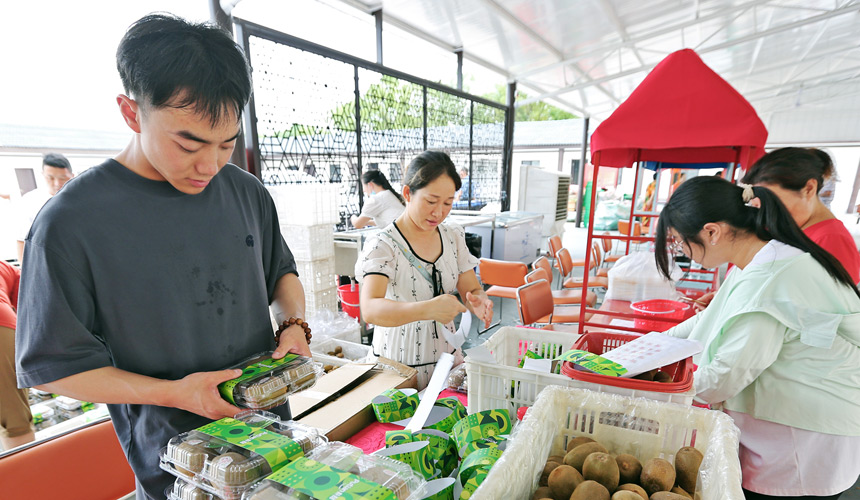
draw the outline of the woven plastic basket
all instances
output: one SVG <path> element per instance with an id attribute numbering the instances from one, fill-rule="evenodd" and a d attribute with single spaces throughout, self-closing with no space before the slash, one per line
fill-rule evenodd
<path id="1" fill-rule="evenodd" d="M 740 465 L 738 455 L 739 431 L 730 418 L 721 412 L 639 398 L 555 386 L 544 389 L 521 423 L 517 425 L 505 451 L 471 498 L 475 500 L 530 499 L 536 488 L 547 457 L 554 454 L 563 454 L 568 442 L 575 436 L 588 436 L 600 442 L 615 454 L 629 453 L 642 461 L 657 457 L 674 462 L 674 454 L 683 446 L 694 446 L 705 455 L 698 475 L 696 497 L 705 500 L 743 500 Z"/>

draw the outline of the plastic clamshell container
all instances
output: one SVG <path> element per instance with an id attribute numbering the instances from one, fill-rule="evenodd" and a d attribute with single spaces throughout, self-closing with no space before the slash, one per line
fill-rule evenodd
<path id="1" fill-rule="evenodd" d="M 283 424 L 282 430 L 287 428 L 286 422 L 274 421 L 278 418 L 259 417 L 253 412 L 244 412 L 239 414 L 245 419 L 222 419 L 197 429 L 182 433 L 170 439 L 166 446 L 161 450 L 159 464 L 162 469 L 208 492 L 224 499 L 238 499 L 249 487 L 281 466 L 304 455 L 304 446 L 319 445 L 325 443 L 314 431 L 308 431 L 304 445 L 301 439 L 281 442 L 273 438 L 273 434 L 287 435 L 266 428 L 259 424 L 267 424 L 268 428 L 275 424 Z M 253 441 L 261 436 L 266 438 L 257 448 Z M 243 445 L 233 444 L 233 440 L 239 440 Z M 292 430 L 297 434 L 305 431 Z M 236 436 L 228 439 L 228 435 Z"/>
<path id="2" fill-rule="evenodd" d="M 693 386 L 693 374 L 692 359 L 688 357 L 683 360 L 661 367 L 659 371 L 667 372 L 672 378 L 672 382 L 657 382 L 630 378 L 614 377 L 577 369 L 569 362 L 564 363 L 561 370 L 562 374 L 581 381 L 607 385 L 629 389 L 655 392 L 676 393 L 684 393 L 690 391 Z M 606 332 L 590 332 L 581 336 L 574 345 L 573 349 L 583 350 L 596 354 L 601 355 L 605 352 L 621 346 L 641 336 L 637 334 Z"/>
<path id="3" fill-rule="evenodd" d="M 424 497 L 425 481 L 406 464 L 386 457 L 363 454 L 359 448 L 340 442 L 332 442 L 311 452 L 307 458 L 339 470 L 353 474 L 378 484 L 392 491 L 398 500 L 418 500 Z M 275 481 L 266 478 L 250 489 L 242 496 L 242 500 L 302 500 L 314 498 Z"/>
<path id="4" fill-rule="evenodd" d="M 536 489 L 548 455 L 563 453 L 571 439 L 583 436 L 592 438 L 607 447 L 611 453 L 633 455 L 642 462 L 657 457 L 673 462 L 675 453 L 683 446 L 692 446 L 701 451 L 704 457 L 699 470 L 697 491 L 690 493 L 701 500 L 743 500 L 740 463 L 738 457 L 739 431 L 729 416 L 721 412 L 646 399 L 565 387 L 546 387 L 507 442 L 507 449 L 469 500 L 492 500 L 512 498 L 530 498 Z"/>
<path id="5" fill-rule="evenodd" d="M 497 363 L 476 361 L 467 356 L 465 361 L 469 392 L 469 413 L 503 408 L 514 414 L 519 407 L 533 405 L 541 391 L 549 386 L 561 386 L 587 389 L 599 392 L 608 392 L 633 397 L 639 397 L 688 405 L 692 404 L 694 393 L 692 388 L 686 393 L 659 392 L 607 385 L 573 379 L 563 374 L 536 372 L 519 368 L 518 363 L 528 349 L 546 358 L 553 358 L 573 348 L 580 336 L 573 333 L 515 327 L 501 327 L 482 345 L 491 351 Z"/>
<path id="6" fill-rule="evenodd" d="M 208 492 L 197 487 L 193 484 L 178 478 L 177 478 L 174 483 L 167 487 L 165 491 L 165 497 L 169 500 L 220 500 L 220 498 Z"/>
<path id="7" fill-rule="evenodd" d="M 278 415 L 262 410 L 246 410 L 236 415 L 234 418 L 254 427 L 259 427 L 288 437 L 300 445 L 305 456 L 314 449 L 328 443 L 328 439 L 315 428 L 290 420 L 282 420 Z"/>
<path id="8" fill-rule="evenodd" d="M 67 410 L 69 411 L 80 410 L 82 406 L 82 401 L 77 400 L 69 397 L 63 396 L 58 396 L 56 399 L 56 404 L 59 409 Z"/>
<path id="9" fill-rule="evenodd" d="M 302 356 L 288 355 L 280 360 L 273 360 L 271 357 L 273 350 L 256 354 L 237 363 L 229 368 L 243 369 L 243 374 L 239 378 L 220 384 L 219 389 L 225 398 L 243 408 L 264 410 L 276 407 L 286 402 L 289 395 L 313 386 L 322 372 L 322 367 L 310 358 Z"/>
<path id="10" fill-rule="evenodd" d="M 56 410 L 50 404 L 42 403 L 31 405 L 30 409 L 33 419 L 33 423 L 36 429 L 39 430 L 46 428 L 58 423 L 58 415 Z"/>

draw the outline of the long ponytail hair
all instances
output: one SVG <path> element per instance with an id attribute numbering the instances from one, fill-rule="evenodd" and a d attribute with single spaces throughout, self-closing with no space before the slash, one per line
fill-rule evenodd
<path id="1" fill-rule="evenodd" d="M 773 192 L 763 187 L 752 187 L 753 193 L 761 202 L 760 208 L 748 206 L 743 199 L 744 188 L 723 179 L 710 176 L 701 176 L 685 181 L 672 196 L 661 212 L 656 229 L 655 256 L 657 266 L 663 275 L 670 279 L 670 269 L 666 246 L 669 228 L 674 228 L 687 244 L 691 242 L 704 246 L 699 234 L 706 223 L 724 222 L 736 230 L 749 233 L 764 241 L 776 240 L 809 253 L 836 281 L 848 286 L 860 297 L 860 293 L 849 274 L 838 260 L 807 237 L 794 221 L 787 209 Z"/>
<path id="2" fill-rule="evenodd" d="M 361 181 L 365 184 L 372 182 L 380 186 L 394 194 L 400 203 L 405 206 L 405 201 L 401 194 L 394 190 L 385 176 L 380 170 L 368 170 L 362 174 Z"/>

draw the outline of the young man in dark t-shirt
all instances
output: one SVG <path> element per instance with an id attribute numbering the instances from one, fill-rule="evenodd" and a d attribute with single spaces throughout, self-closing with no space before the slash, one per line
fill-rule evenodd
<path id="1" fill-rule="evenodd" d="M 48 202 L 36 218 L 27 242 L 20 294 L 16 350 L 19 386 L 34 386 L 87 401 L 108 403 L 114 426 L 137 479 L 137 499 L 160 498 L 172 478 L 158 468 L 158 451 L 171 436 L 240 411 L 220 398 L 216 385 L 239 375 L 242 371 L 222 369 L 255 353 L 275 348 L 268 306 L 272 305 L 284 319 L 304 316 L 304 296 L 292 256 L 281 235 L 273 201 L 257 178 L 227 163 L 239 132 L 240 114 L 251 93 L 250 71 L 243 53 L 228 34 L 214 26 L 192 24 L 172 16 L 152 14 L 131 25 L 117 50 L 117 64 L 126 92 L 116 98 L 122 117 L 134 134 L 128 145 L 116 158 L 85 171 Z M 292 326 L 282 334 L 274 357 L 281 358 L 289 351 L 310 356 L 302 327 Z M 287 405 L 279 413 L 289 416 Z"/>

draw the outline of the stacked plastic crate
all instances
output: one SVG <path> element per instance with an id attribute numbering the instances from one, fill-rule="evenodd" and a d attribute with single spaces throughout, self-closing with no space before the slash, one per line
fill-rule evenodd
<path id="1" fill-rule="evenodd" d="M 338 219 L 337 186 L 329 184 L 315 183 L 303 183 L 273 186 L 268 187 L 276 204 L 282 234 L 295 259 L 299 278 L 304 288 L 306 303 L 306 315 L 322 310 L 337 311 L 337 304 L 333 233 L 335 224 Z"/>

